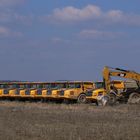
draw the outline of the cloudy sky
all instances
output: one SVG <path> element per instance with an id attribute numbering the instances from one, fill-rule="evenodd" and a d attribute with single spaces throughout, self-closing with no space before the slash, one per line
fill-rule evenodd
<path id="1" fill-rule="evenodd" d="M 69 80 L 102 80 L 102 70 L 105 65 L 115 67 L 133 70 L 140 72 L 140 66 L 139 62 L 140 58 L 140 7 L 139 9 L 140 1 L 138 0 L 65 0 L 0 0 L 0 62 L 1 66 L 0 73 L 1 80 L 23 80 L 38 81 Z"/>

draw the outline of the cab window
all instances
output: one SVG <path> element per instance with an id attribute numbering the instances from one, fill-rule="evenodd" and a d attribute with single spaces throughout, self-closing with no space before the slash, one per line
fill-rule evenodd
<path id="1" fill-rule="evenodd" d="M 102 82 L 96 82 L 95 85 L 96 90 L 97 89 L 102 88 L 104 88 L 104 83 Z"/>
<path id="2" fill-rule="evenodd" d="M 37 83 L 36 88 L 43 88 L 43 84 L 38 84 Z"/>
<path id="3" fill-rule="evenodd" d="M 2 84 L 1 83 L 0 88 L 8 88 L 8 85 L 6 84 Z"/>
<path id="4" fill-rule="evenodd" d="M 24 88 L 31 88 L 31 85 L 30 84 L 26 84 L 25 83 Z"/>
<path id="5" fill-rule="evenodd" d="M 81 88 L 81 84 L 75 84 L 75 88 Z"/>

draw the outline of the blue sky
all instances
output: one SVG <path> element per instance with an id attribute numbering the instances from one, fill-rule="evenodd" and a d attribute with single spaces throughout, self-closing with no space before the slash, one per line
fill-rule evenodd
<path id="1" fill-rule="evenodd" d="M 24 80 L 37 81 L 70 80 L 102 80 L 102 70 L 105 65 L 115 67 L 133 70 L 140 72 L 139 58 L 140 52 L 140 7 L 139 9 L 140 1 L 138 0 L 107 0 L 52 0 L 0 0 L 0 58 L 1 70 L 0 74 L 1 80 Z"/>

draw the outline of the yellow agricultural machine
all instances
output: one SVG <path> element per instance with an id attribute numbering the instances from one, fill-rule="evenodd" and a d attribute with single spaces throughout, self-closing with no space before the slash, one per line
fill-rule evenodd
<path id="1" fill-rule="evenodd" d="M 75 100 L 79 102 L 82 102 L 82 96 L 84 92 L 88 89 L 94 88 L 93 87 L 93 82 L 73 81 L 65 81 L 63 82 L 0 82 L 0 98 L 10 98 L 31 99 L 42 99 L 47 100 L 45 99 L 68 100 Z"/>
<path id="2" fill-rule="evenodd" d="M 104 87 L 104 82 L 95 82 L 94 87 L 93 89 L 86 92 L 86 97 L 88 102 L 89 101 L 95 103 L 96 103 L 97 106 L 98 104 L 98 100 L 99 102 L 100 98 L 106 95 L 107 95 L 106 89 Z M 120 91 L 124 89 L 125 82 L 124 81 L 116 80 L 117 81 L 112 81 L 111 84 L 113 84 L 116 89 Z"/>
<path id="3" fill-rule="evenodd" d="M 66 102 L 75 101 L 79 103 L 83 103 L 92 102 L 98 104 L 99 101 L 105 97 L 106 97 L 107 100 L 109 104 L 114 104 L 117 102 L 127 102 L 131 103 L 133 102 L 137 103 L 140 102 L 140 74 L 133 71 L 130 71 L 117 68 L 104 67 L 103 72 L 103 82 L 83 81 L 67 81 L 45 82 L 33 82 L 11 81 L 0 81 L 0 98 L 28 99 L 34 99 L 53 100 L 57 100 Z M 129 79 L 129 81 L 124 80 L 111 80 L 112 77 L 117 77 L 122 78 Z M 130 81 L 130 79 L 135 81 Z"/>
<path id="4" fill-rule="evenodd" d="M 105 89 L 107 94 L 109 98 L 108 99 L 108 104 L 113 105 L 117 103 L 115 102 L 132 103 L 140 103 L 140 74 L 134 71 L 126 70 L 118 68 L 113 68 L 105 66 L 103 70 L 103 77 L 105 85 Z M 112 83 L 111 77 L 117 77 L 125 79 L 132 80 L 125 83 L 124 88 L 122 91 L 119 91 Z"/>
<path id="5" fill-rule="evenodd" d="M 58 97 L 59 99 L 63 99 L 65 103 L 66 102 L 75 101 L 79 103 L 86 103 L 87 99 L 86 100 L 86 95 L 85 93 L 89 90 L 93 89 L 94 87 L 94 83 L 91 81 L 81 81 L 83 82 L 79 81 L 74 81 L 76 82 L 69 82 L 68 84 L 68 88 L 64 90 L 62 90 L 64 89 L 60 90 L 60 93 Z"/>

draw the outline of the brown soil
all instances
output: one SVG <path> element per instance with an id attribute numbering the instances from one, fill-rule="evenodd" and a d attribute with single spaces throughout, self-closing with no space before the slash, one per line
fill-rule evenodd
<path id="1" fill-rule="evenodd" d="M 113 107 L 107 106 L 109 107 L 98 107 L 91 104 L 84 105 L 76 104 L 67 105 L 63 104 L 38 103 L 21 102 L 0 101 L 0 140 L 99 140 L 97 139 L 104 140 L 140 140 L 140 105 L 118 105 Z"/>

